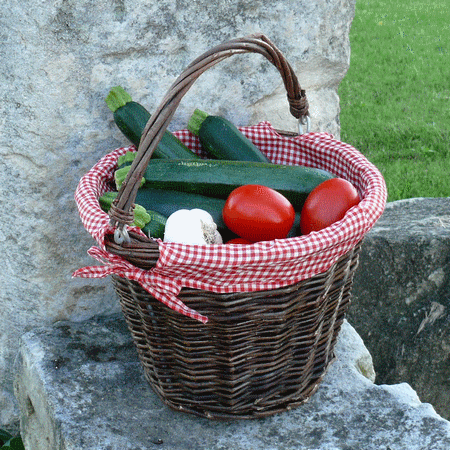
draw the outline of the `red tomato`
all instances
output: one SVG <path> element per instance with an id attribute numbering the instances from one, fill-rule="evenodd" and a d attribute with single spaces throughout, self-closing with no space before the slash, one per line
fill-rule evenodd
<path id="1" fill-rule="evenodd" d="M 300 224 L 301 234 L 306 235 L 313 231 L 318 231 L 342 219 L 347 211 L 347 210 L 361 202 L 358 192 L 352 184 L 346 180 L 341 178 L 334 178 L 325 181 L 317 186 L 308 196 L 301 211 Z"/>
<path id="2" fill-rule="evenodd" d="M 228 244 L 241 244 L 246 245 L 254 243 L 246 239 L 240 238 L 234 238 L 225 243 Z"/>
<path id="3" fill-rule="evenodd" d="M 291 203 L 281 194 L 273 189 L 259 185 L 249 185 L 240 186 L 231 192 L 226 201 L 223 211 L 224 222 L 228 228 L 239 236 L 253 242 L 283 238 L 287 236 L 293 224 L 295 217 L 295 212 Z"/>

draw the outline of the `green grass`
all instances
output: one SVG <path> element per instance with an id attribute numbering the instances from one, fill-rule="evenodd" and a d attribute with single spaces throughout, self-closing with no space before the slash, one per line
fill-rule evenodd
<path id="1" fill-rule="evenodd" d="M 446 0 L 414 0 L 370 1 L 357 0 L 355 16 L 350 33 L 351 59 L 349 71 L 339 87 L 339 94 L 341 101 L 341 139 L 355 146 L 372 162 L 377 166 L 385 178 L 388 190 L 388 201 L 414 197 L 450 197 L 450 2 Z"/>

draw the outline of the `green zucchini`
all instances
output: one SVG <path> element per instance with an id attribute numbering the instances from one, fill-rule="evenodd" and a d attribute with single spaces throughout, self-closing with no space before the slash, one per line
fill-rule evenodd
<path id="1" fill-rule="evenodd" d="M 114 174 L 115 182 L 117 190 L 119 190 L 127 175 L 131 167 L 128 161 L 125 165 L 121 165 L 115 172 Z M 140 187 L 142 187 L 145 183 L 145 178 L 142 178 L 140 182 Z"/>
<path id="2" fill-rule="evenodd" d="M 278 165 L 269 163 L 216 160 L 202 160 L 198 161 L 178 160 L 150 160 L 144 175 L 144 186 L 149 188 L 179 191 L 186 193 L 199 194 L 225 199 L 236 188 L 245 184 L 257 184 L 266 186 L 276 190 L 285 196 L 293 204 L 295 211 L 300 211 L 306 198 L 313 189 L 324 181 L 336 176 L 321 169 L 290 165 Z M 116 181 L 119 185 L 125 178 L 130 166 L 125 166 L 116 172 Z"/>
<path id="3" fill-rule="evenodd" d="M 140 140 L 145 127 L 150 117 L 150 113 L 140 104 L 133 101 L 130 95 L 121 86 L 117 86 L 111 89 L 105 100 L 108 106 L 114 114 L 114 121 L 123 134 L 138 148 Z M 200 158 L 170 132 L 166 131 L 154 152 L 152 158 L 196 159 Z"/>
<path id="4" fill-rule="evenodd" d="M 271 162 L 252 141 L 242 134 L 236 126 L 223 117 L 210 115 L 198 109 L 196 109 L 189 120 L 187 127 L 190 132 L 198 136 L 203 148 L 212 156 L 218 159 L 244 161 Z"/>

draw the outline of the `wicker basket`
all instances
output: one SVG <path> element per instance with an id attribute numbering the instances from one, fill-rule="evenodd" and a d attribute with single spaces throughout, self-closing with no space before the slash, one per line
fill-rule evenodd
<path id="1" fill-rule="evenodd" d="M 210 318 L 207 325 L 177 313 L 152 297 L 135 282 L 116 275 L 112 277 L 129 328 L 133 336 L 147 379 L 160 398 L 168 405 L 179 410 L 215 419 L 250 418 L 262 417 L 293 408 L 307 401 L 317 388 L 334 357 L 333 349 L 349 303 L 352 280 L 357 264 L 360 246 L 357 245 L 326 272 L 291 286 L 272 290 L 248 293 L 219 294 L 184 288 L 180 297 L 191 308 L 200 310 Z"/>
<path id="2" fill-rule="evenodd" d="M 124 260 L 140 271 L 137 277 L 126 276 L 131 270 L 110 271 L 126 319 L 150 385 L 166 404 L 176 409 L 209 418 L 226 419 L 263 417 L 296 407 L 310 398 L 317 388 L 334 356 L 333 349 L 350 300 L 351 287 L 363 235 L 381 215 L 386 197 L 382 177 L 375 174 L 380 192 L 376 193 L 377 207 L 373 208 L 371 199 L 364 199 L 365 210 L 356 210 L 356 215 L 364 215 L 364 228 L 351 238 L 341 235 L 339 227 L 320 235 L 324 242 L 324 261 L 329 263 L 326 269 L 293 283 L 275 288 L 235 292 L 205 289 L 183 287 L 177 296 L 185 306 L 208 317 L 210 321 L 203 323 L 173 310 L 149 293 L 141 281 L 143 270 L 151 274 L 160 257 L 160 243 L 133 231 L 129 231 L 130 243 L 117 243 L 110 232 L 104 234 L 103 248 L 117 259 L 119 266 Z M 233 40 L 212 49 L 193 61 L 175 82 L 146 126 L 134 163 L 110 213 L 111 227 L 122 232 L 131 220 L 130 213 L 141 178 L 149 162 L 153 151 L 167 127 L 181 99 L 200 74 L 220 61 L 235 54 L 253 52 L 262 54 L 279 70 L 286 88 L 291 112 L 297 118 L 305 117 L 309 108 L 306 99 L 289 64 L 271 41 L 262 35 Z M 365 158 L 358 154 L 354 168 L 353 161 L 349 165 L 353 178 L 361 176 L 357 163 Z M 302 264 L 315 266 L 322 249 L 317 249 Z M 82 204 L 85 196 L 79 194 L 79 206 L 82 219 L 91 205 Z M 307 236 L 302 240 L 309 244 Z"/>

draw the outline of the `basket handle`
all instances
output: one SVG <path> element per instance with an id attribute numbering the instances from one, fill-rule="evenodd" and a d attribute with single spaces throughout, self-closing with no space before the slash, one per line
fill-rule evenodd
<path id="1" fill-rule="evenodd" d="M 201 74 L 211 67 L 223 60 L 235 54 L 248 53 L 259 53 L 268 59 L 279 71 L 283 80 L 286 91 L 291 113 L 296 119 L 302 119 L 308 116 L 308 104 L 305 93 L 301 88 L 297 78 L 292 68 L 278 48 L 265 36 L 261 33 L 231 40 L 214 47 L 204 53 L 193 61 L 174 82 L 158 107 L 147 123 L 142 135 L 136 156 L 112 206 L 109 212 L 110 218 L 110 225 L 117 228 L 115 236 L 116 243 L 128 239 L 124 225 L 132 223 L 133 219 L 132 209 L 140 183 L 154 150 L 159 143 L 184 95 Z"/>

